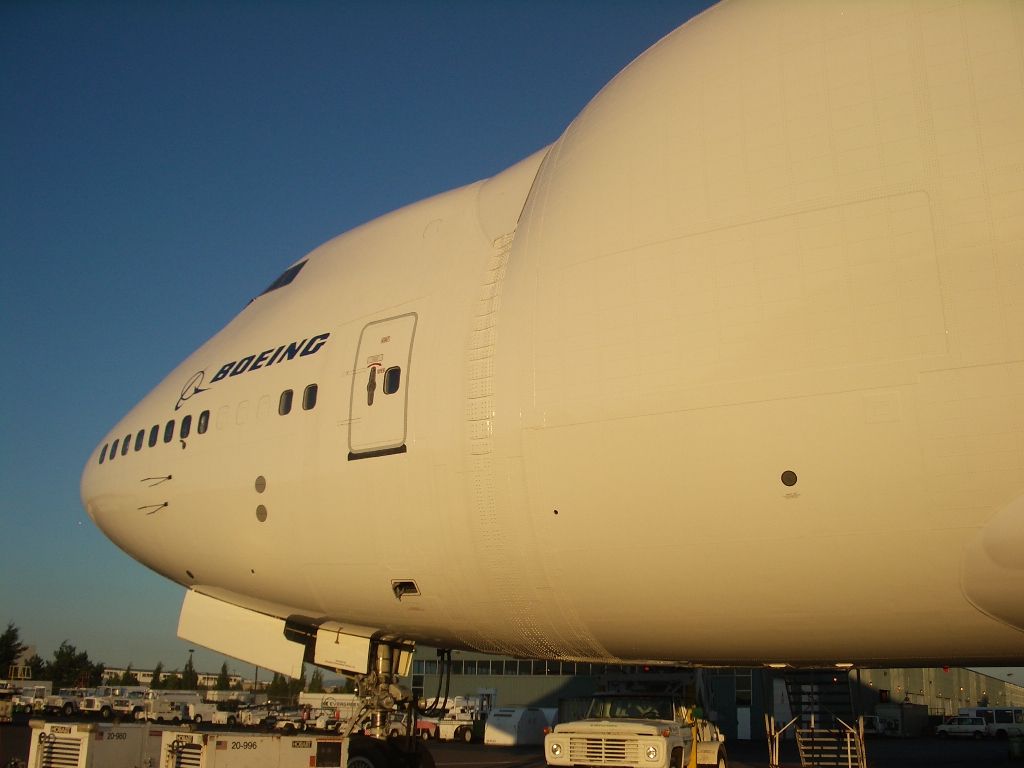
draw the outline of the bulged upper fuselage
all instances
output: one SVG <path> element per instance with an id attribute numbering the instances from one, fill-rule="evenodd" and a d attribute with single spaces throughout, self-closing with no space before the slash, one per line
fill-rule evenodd
<path id="1" fill-rule="evenodd" d="M 87 511 L 110 538 L 139 561 L 190 589 L 271 616 L 424 642 L 525 656 L 733 663 L 1003 663 L 1024 659 L 1024 251 L 1024 12 L 1013 2 L 758 3 L 726 0 L 665 38 L 613 79 L 553 145 L 499 175 L 385 215 L 315 249 L 176 369 L 113 428 L 87 462 L 81 489 Z"/>

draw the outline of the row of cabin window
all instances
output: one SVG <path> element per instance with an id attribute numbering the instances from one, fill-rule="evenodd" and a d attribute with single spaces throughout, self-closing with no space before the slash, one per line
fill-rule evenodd
<path id="1" fill-rule="evenodd" d="M 120 443 L 120 455 L 124 456 L 129 452 L 133 436 L 129 434 L 122 439 L 118 438 L 103 446 L 99 459 L 100 464 L 116 458 Z M 134 451 L 140 451 L 145 441 L 151 447 L 155 447 L 160 439 L 160 425 L 153 425 L 149 431 L 148 442 L 146 438 L 146 429 L 141 429 L 136 433 L 134 441 Z M 302 399 L 302 408 L 307 411 L 313 409 L 316 405 L 318 390 L 318 384 L 310 384 L 304 389 Z M 279 399 L 278 413 L 286 416 L 292 410 L 293 390 L 289 389 L 282 392 Z M 196 430 L 198 435 L 206 433 L 209 427 L 210 410 L 204 410 L 199 416 Z M 187 414 L 180 422 L 179 439 L 184 440 L 191 434 L 192 416 Z M 171 419 L 163 426 L 163 443 L 169 443 L 175 438 L 175 420 Z"/>

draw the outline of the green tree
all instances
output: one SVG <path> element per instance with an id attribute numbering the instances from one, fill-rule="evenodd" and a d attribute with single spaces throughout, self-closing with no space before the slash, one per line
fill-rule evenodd
<path id="1" fill-rule="evenodd" d="M 0 676 L 7 677 L 11 666 L 14 665 L 18 658 L 27 647 L 20 642 L 19 631 L 13 622 L 9 622 L 5 631 L 0 636 Z"/>
<path id="2" fill-rule="evenodd" d="M 167 675 L 162 678 L 162 688 L 166 690 L 183 690 L 183 680 L 180 674 L 176 672 L 172 672 L 171 674 Z"/>
<path id="3" fill-rule="evenodd" d="M 150 685 L 151 688 L 157 690 L 163 688 L 163 662 L 158 662 L 154 668 Z"/>
<path id="4" fill-rule="evenodd" d="M 309 693 L 321 693 L 325 692 L 322 673 L 319 669 L 314 669 L 311 676 L 308 689 Z"/>
<path id="5" fill-rule="evenodd" d="M 230 689 L 230 678 L 226 661 L 224 661 L 215 683 L 215 690 L 222 691 L 226 691 Z"/>
<path id="6" fill-rule="evenodd" d="M 193 665 L 192 653 L 187 660 L 181 675 L 181 688 L 185 690 L 198 690 L 198 675 Z"/>
<path id="7" fill-rule="evenodd" d="M 103 663 L 94 663 L 89 660 L 88 655 L 85 651 L 80 652 L 65 639 L 55 653 L 53 660 L 47 664 L 46 672 L 47 676 L 53 683 L 55 689 L 70 687 L 93 687 L 101 684 L 104 667 Z"/>
<path id="8" fill-rule="evenodd" d="M 46 680 L 46 662 L 37 654 L 35 654 L 26 661 L 30 672 L 30 678 L 34 680 Z"/>
<path id="9" fill-rule="evenodd" d="M 130 662 L 117 682 L 121 685 L 128 686 L 139 686 L 139 681 L 132 669 L 132 665 Z"/>
<path id="10" fill-rule="evenodd" d="M 268 698 L 272 701 L 283 703 L 287 697 L 288 693 L 288 685 L 287 678 L 279 673 L 274 672 L 272 679 L 266 690 Z"/>

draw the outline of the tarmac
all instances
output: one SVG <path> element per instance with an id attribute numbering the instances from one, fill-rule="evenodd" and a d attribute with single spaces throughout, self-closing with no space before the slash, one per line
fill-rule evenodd
<path id="1" fill-rule="evenodd" d="M 867 763 L 870 768 L 1024 768 L 1024 759 L 1010 757 L 1009 741 L 1003 740 L 940 740 L 935 738 L 898 739 L 892 738 L 878 738 L 867 741 Z M 437 768 L 544 768 L 543 752 L 540 746 L 496 747 L 474 744 L 430 742 L 429 747 Z M 26 723 L 0 725 L 0 768 L 27 763 L 31 731 Z M 729 768 L 769 768 L 767 743 L 762 741 L 727 741 Z M 784 743 L 782 751 L 781 768 L 799 768 L 800 762 L 794 743 Z"/>

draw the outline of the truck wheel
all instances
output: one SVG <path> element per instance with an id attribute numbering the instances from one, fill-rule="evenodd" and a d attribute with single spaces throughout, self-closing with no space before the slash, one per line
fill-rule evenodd
<path id="1" fill-rule="evenodd" d="M 196 714 L 193 719 L 194 724 L 200 724 L 203 722 L 203 718 L 201 714 Z"/>
<path id="2" fill-rule="evenodd" d="M 389 762 L 385 753 L 377 743 L 368 737 L 361 737 L 353 736 L 350 741 L 347 768 L 389 768 Z"/>
<path id="3" fill-rule="evenodd" d="M 62 711 L 65 717 L 70 717 L 75 713 L 75 708 L 73 704 L 68 702 L 62 706 Z"/>
<path id="4" fill-rule="evenodd" d="M 473 733 L 472 729 L 468 728 L 463 728 L 461 734 L 461 740 L 465 743 L 471 743 L 473 738 Z"/>
<path id="5" fill-rule="evenodd" d="M 424 741 L 429 741 L 431 737 L 431 733 L 430 733 L 429 729 L 422 729 L 420 732 L 420 738 Z"/>
<path id="6" fill-rule="evenodd" d="M 105 706 L 101 709 L 100 714 L 101 718 L 105 720 L 109 720 L 112 716 L 113 713 L 111 707 Z"/>

